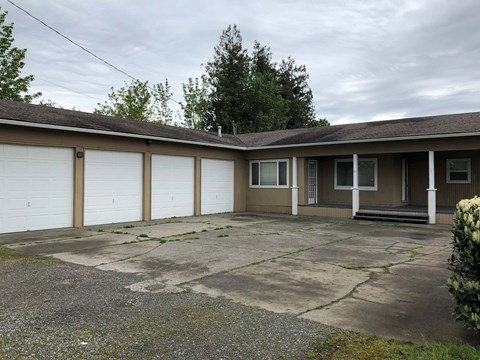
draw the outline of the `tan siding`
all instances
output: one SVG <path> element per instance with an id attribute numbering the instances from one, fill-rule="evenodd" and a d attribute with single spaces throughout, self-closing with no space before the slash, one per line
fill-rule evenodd
<path id="1" fill-rule="evenodd" d="M 360 206 L 365 205 L 394 206 L 398 206 L 402 204 L 401 199 L 401 157 L 396 154 L 391 154 L 385 155 L 372 155 L 368 158 L 377 158 L 378 173 L 377 182 L 377 191 L 360 191 Z M 318 202 L 330 204 L 351 204 L 352 192 L 349 190 L 334 190 L 335 159 L 347 157 L 327 157 L 325 158 L 319 158 L 319 176 L 318 174 L 319 187 Z"/>
<path id="2" fill-rule="evenodd" d="M 157 154 L 179 156 L 196 156 L 195 183 L 195 214 L 200 215 L 200 172 L 199 163 L 202 158 L 206 158 L 226 160 L 235 160 L 235 166 L 234 211 L 245 211 L 246 207 L 245 198 L 245 192 L 248 176 L 248 170 L 243 152 L 234 150 L 175 143 L 160 142 L 155 141 L 150 145 L 143 139 L 70 132 L 44 129 L 34 129 L 26 127 L 0 125 L 0 143 L 46 146 L 66 147 L 73 148 L 77 151 L 84 151 L 89 149 L 102 150 L 136 152 L 144 154 L 143 207 L 143 220 L 150 220 L 151 216 L 151 154 Z M 79 227 L 83 225 L 84 171 L 84 158 L 75 158 L 74 205 L 74 226 Z"/>
<path id="3" fill-rule="evenodd" d="M 74 205 L 73 216 L 74 214 L 73 225 L 75 227 L 79 227 L 83 226 L 84 196 L 84 157 L 78 158 L 76 155 L 77 152 L 84 152 L 84 149 L 81 147 L 76 147 L 75 150 L 74 173 Z"/>
<path id="4" fill-rule="evenodd" d="M 300 157 L 335 156 L 345 155 L 349 156 L 355 153 L 360 154 L 378 154 L 397 153 L 424 152 L 429 150 L 440 151 L 479 149 L 480 139 L 479 135 L 470 137 L 442 139 L 410 140 L 405 140 L 393 142 L 368 142 L 349 144 L 298 147 L 249 151 L 245 155 L 247 160 L 274 158 L 282 158 L 295 156 Z"/>
<path id="5" fill-rule="evenodd" d="M 457 152 L 437 152 L 435 155 L 435 181 L 437 206 L 453 206 L 462 199 L 466 198 L 470 198 L 476 195 L 480 195 L 480 151 L 461 151 Z M 427 206 L 428 202 L 428 197 L 426 189 L 428 188 L 428 156 L 427 151 L 413 155 L 409 155 L 409 205 Z M 471 184 L 455 184 L 447 183 L 446 170 L 446 159 L 471 158 Z"/>
<path id="6" fill-rule="evenodd" d="M 427 206 L 428 200 L 427 190 L 428 186 L 428 152 L 424 152 L 408 156 L 409 161 L 409 165 L 408 169 L 409 173 L 408 179 L 409 183 L 409 193 L 408 200 L 409 205 L 422 206 Z"/>
<path id="7" fill-rule="evenodd" d="M 438 153 L 435 159 L 436 175 L 437 201 L 437 206 L 453 206 L 462 199 L 474 197 L 475 195 L 480 196 L 480 151 L 472 151 L 470 152 L 460 152 Z M 457 184 L 447 183 L 446 164 L 447 159 L 454 159 L 457 158 L 471 158 L 471 184 Z"/>
<path id="8" fill-rule="evenodd" d="M 299 206 L 299 215 L 308 216 L 314 216 L 336 218 L 352 218 L 352 209 L 338 208 L 319 207 L 305 206 Z"/>
<path id="9" fill-rule="evenodd" d="M 297 160 L 298 188 L 298 204 L 300 205 L 307 204 L 308 200 L 307 188 L 308 186 L 307 166 L 307 162 L 305 158 L 298 158 Z"/>

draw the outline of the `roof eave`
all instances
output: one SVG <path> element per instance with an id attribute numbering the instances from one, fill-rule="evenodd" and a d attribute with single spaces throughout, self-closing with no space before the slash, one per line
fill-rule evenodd
<path id="1" fill-rule="evenodd" d="M 186 144 L 193 145 L 213 147 L 223 148 L 237 150 L 246 150 L 246 147 L 226 144 L 218 144 L 186 140 L 155 136 L 118 132 L 83 128 L 37 123 L 6 119 L 0 119 L 0 124 L 22 126 L 27 127 L 40 128 L 52 130 L 70 131 L 75 132 L 95 134 L 143 139 Z"/>
<path id="2" fill-rule="evenodd" d="M 297 144 L 275 145 L 257 146 L 247 147 L 246 151 L 273 149 L 300 147 L 322 146 L 335 145 L 362 143 L 384 142 L 397 141 L 418 140 L 435 139 L 448 138 L 463 137 L 480 136 L 480 132 L 469 132 L 467 133 L 457 133 L 441 134 L 427 135 L 395 137 L 382 138 L 366 139 L 351 140 L 337 141 L 326 142 L 306 143 Z"/>

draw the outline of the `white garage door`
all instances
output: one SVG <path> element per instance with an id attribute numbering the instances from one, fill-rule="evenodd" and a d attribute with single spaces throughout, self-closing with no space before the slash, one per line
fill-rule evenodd
<path id="1" fill-rule="evenodd" d="M 194 157 L 154 155 L 152 157 L 152 219 L 158 219 L 171 217 L 188 216 L 194 216 Z"/>
<path id="2" fill-rule="evenodd" d="M 209 214 L 229 212 L 233 212 L 234 192 L 234 161 L 202 159 L 201 168 L 201 214 Z"/>
<path id="3" fill-rule="evenodd" d="M 73 202 L 74 154 L 73 149 L 63 148 L 12 145 L 0 144 L 0 233 L 54 228 L 73 227 Z"/>
<path id="4" fill-rule="evenodd" d="M 136 153 L 107 151 L 85 150 L 85 193 L 84 216 L 84 224 L 89 225 L 142 220 L 143 180 L 143 154 Z"/>

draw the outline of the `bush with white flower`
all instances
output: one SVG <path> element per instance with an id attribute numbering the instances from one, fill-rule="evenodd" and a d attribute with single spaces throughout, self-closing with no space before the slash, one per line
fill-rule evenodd
<path id="1" fill-rule="evenodd" d="M 447 282 L 448 291 L 453 295 L 455 302 L 454 316 L 457 321 L 463 321 L 467 327 L 480 332 L 480 198 L 476 197 L 475 198 L 462 200 L 457 204 L 455 213 L 453 231 L 453 253 L 449 261 L 449 269 L 453 272 Z"/>

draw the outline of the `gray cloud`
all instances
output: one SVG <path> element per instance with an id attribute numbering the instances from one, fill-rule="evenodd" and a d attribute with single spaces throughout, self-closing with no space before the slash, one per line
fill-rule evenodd
<path id="1" fill-rule="evenodd" d="M 237 24 L 241 30 L 245 46 L 251 49 L 254 39 L 271 47 L 276 62 L 291 55 L 298 64 L 306 64 L 318 116 L 328 118 L 333 124 L 433 114 L 478 111 L 480 96 L 480 34 L 477 30 L 480 19 L 480 3 L 476 0 L 463 0 L 459 2 L 427 0 L 394 2 L 385 0 L 359 2 L 354 0 L 302 1 L 268 1 L 180 0 L 175 2 L 153 1 L 62 1 L 46 0 L 39 2 L 16 0 L 18 4 L 94 52 L 134 76 L 152 83 L 161 82 L 168 78 L 177 100 L 182 100 L 181 83 L 204 72 L 200 65 L 210 61 L 222 30 L 230 24 Z M 111 86 L 118 88 L 128 79 L 83 52 L 10 5 L 6 2 L 1 9 L 9 11 L 8 20 L 15 22 L 16 46 L 28 48 L 25 72 L 37 76 L 32 88 L 60 105 L 90 111 L 105 98 Z"/>

